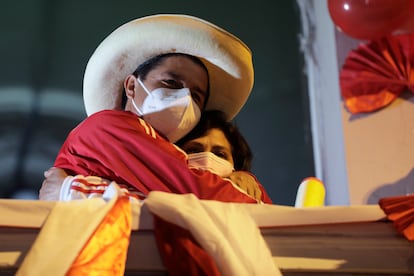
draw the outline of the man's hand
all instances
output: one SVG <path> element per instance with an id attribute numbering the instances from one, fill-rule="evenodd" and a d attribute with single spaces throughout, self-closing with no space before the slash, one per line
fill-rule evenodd
<path id="1" fill-rule="evenodd" d="M 259 201 L 261 200 L 262 193 L 256 180 L 253 176 L 246 172 L 242 171 L 234 171 L 228 178 L 235 184 L 243 190 L 249 195 Z"/>
<path id="2" fill-rule="evenodd" d="M 42 200 L 51 200 L 49 201 L 59 200 L 61 188 L 63 183 L 64 179 L 68 176 L 64 170 L 59 168 L 53 167 L 52 167 L 43 173 L 45 178 L 39 191 L 39 199 Z"/>

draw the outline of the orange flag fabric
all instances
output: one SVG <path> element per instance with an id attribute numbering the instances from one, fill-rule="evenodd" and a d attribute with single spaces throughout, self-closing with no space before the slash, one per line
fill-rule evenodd
<path id="1" fill-rule="evenodd" d="M 130 198 L 124 194 L 115 183 L 109 188 L 112 192 L 108 200 L 97 198 L 64 202 L 57 202 L 46 219 L 39 234 L 16 274 L 17 276 L 72 275 L 112 275 L 124 275 L 125 265 L 128 249 L 132 224 L 132 215 Z"/>
<path id="2" fill-rule="evenodd" d="M 124 275 L 125 265 L 129 243 L 131 230 L 131 212 L 130 201 L 128 197 L 120 197 L 105 217 L 73 263 L 67 274 L 69 276 L 90 275 L 104 275 L 111 276 Z"/>

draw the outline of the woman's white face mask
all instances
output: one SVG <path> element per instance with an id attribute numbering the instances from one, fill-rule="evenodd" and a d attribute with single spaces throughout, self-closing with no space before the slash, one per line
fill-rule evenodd
<path id="1" fill-rule="evenodd" d="M 219 157 L 211 152 L 201 152 L 195 153 L 188 154 L 188 165 L 190 168 L 194 168 L 202 170 L 207 170 L 218 175 L 222 177 L 228 177 L 234 170 L 233 165 L 228 161 Z"/>
<path id="2" fill-rule="evenodd" d="M 150 124 L 159 132 L 168 138 L 169 141 L 173 143 L 186 135 L 189 131 L 193 129 L 200 119 L 201 112 L 198 106 L 191 97 L 191 91 L 187 88 L 178 89 L 162 88 L 157 88 L 150 92 L 138 77 L 137 80 L 147 94 L 142 103 L 136 103 L 132 98 L 132 103 L 137 112 L 144 120 Z"/>

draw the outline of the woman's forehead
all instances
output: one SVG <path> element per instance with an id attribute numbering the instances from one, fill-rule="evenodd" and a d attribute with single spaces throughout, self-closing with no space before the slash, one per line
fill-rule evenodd
<path id="1" fill-rule="evenodd" d="M 216 146 L 220 146 L 226 148 L 231 149 L 231 147 L 230 143 L 226 137 L 222 130 L 215 128 L 209 130 L 202 136 L 191 141 L 196 141 L 204 145 Z"/>

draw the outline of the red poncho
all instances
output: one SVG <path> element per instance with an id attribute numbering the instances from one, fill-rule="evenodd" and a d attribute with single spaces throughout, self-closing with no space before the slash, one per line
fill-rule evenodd
<path id="1" fill-rule="evenodd" d="M 127 184 L 132 186 L 138 191 L 146 195 L 152 190 L 182 194 L 191 192 L 201 199 L 217 200 L 227 202 L 238 202 L 253 203 L 257 201 L 234 188 L 231 182 L 209 172 L 192 169 L 188 168 L 185 154 L 174 145 L 158 134 L 151 126 L 131 112 L 111 110 L 106 110 L 91 115 L 75 128 L 71 132 L 62 147 L 53 166 L 64 169 L 71 174 L 93 175 L 112 180 L 120 184 Z M 262 193 L 262 201 L 266 203 L 272 203 L 270 198 L 259 183 Z"/>

